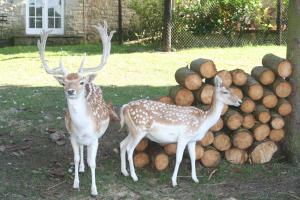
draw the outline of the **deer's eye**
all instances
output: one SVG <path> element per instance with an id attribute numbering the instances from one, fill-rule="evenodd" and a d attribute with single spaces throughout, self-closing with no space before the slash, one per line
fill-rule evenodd
<path id="1" fill-rule="evenodd" d="M 82 81 L 81 80 L 80 85 L 84 85 L 84 81 Z"/>
<path id="2" fill-rule="evenodd" d="M 65 86 L 65 84 L 63 83 L 60 84 L 63 86 Z"/>
<path id="3" fill-rule="evenodd" d="M 229 92 L 227 91 L 222 91 L 223 94 L 229 94 Z"/>

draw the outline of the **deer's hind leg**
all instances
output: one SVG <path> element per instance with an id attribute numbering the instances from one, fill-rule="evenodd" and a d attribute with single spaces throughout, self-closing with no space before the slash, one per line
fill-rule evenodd
<path id="1" fill-rule="evenodd" d="M 122 141 L 121 141 L 120 145 L 120 149 L 121 165 L 121 171 L 124 176 L 128 176 L 129 175 L 126 168 L 126 150 L 127 146 L 131 139 L 131 137 L 130 132 L 127 137 Z"/>

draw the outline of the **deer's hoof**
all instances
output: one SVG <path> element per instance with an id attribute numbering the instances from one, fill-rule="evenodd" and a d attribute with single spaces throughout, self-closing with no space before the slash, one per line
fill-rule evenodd
<path id="1" fill-rule="evenodd" d="M 95 187 L 91 187 L 91 195 L 92 197 L 96 197 L 98 195 L 97 188 Z"/>
<path id="2" fill-rule="evenodd" d="M 197 177 L 193 177 L 193 179 L 195 183 L 199 183 L 199 181 Z"/>
<path id="3" fill-rule="evenodd" d="M 75 189 L 79 189 L 79 180 L 74 180 L 73 187 Z"/>
<path id="4" fill-rule="evenodd" d="M 85 171 L 85 167 L 83 163 L 82 165 L 79 166 L 79 172 L 83 173 Z"/>
<path id="5" fill-rule="evenodd" d="M 122 170 L 122 174 L 125 176 L 129 176 L 129 172 L 128 174 L 127 170 Z"/>

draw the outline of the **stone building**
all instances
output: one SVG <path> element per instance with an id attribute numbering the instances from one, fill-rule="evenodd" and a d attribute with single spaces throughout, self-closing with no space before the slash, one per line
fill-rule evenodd
<path id="1" fill-rule="evenodd" d="M 53 42 L 67 44 L 85 42 L 92 42 L 98 39 L 98 36 L 93 26 L 104 20 L 108 22 L 110 30 L 118 30 L 118 0 L 0 0 L 0 37 L 13 40 L 15 44 L 30 44 L 35 43 L 38 36 L 42 29 L 47 30 L 51 29 L 52 31 L 48 41 Z M 133 11 L 129 9 L 129 0 L 122 0 L 122 8 L 123 27 L 125 31 L 129 29 L 131 25 L 131 20 L 133 15 Z M 6 19 L 7 21 L 1 23 L 1 19 Z"/>

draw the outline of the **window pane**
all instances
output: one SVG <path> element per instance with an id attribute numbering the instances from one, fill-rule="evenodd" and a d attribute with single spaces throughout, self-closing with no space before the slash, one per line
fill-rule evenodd
<path id="1" fill-rule="evenodd" d="M 48 28 L 54 28 L 54 18 L 48 18 Z"/>
<path id="2" fill-rule="evenodd" d="M 61 16 L 60 12 L 61 14 L 60 9 L 55 9 L 55 17 L 60 17 Z"/>
<path id="3" fill-rule="evenodd" d="M 29 7 L 29 16 L 35 16 L 35 7 Z"/>
<path id="4" fill-rule="evenodd" d="M 36 8 L 36 16 L 42 16 L 42 7 L 38 7 L 40 8 Z"/>
<path id="5" fill-rule="evenodd" d="M 55 18 L 55 28 L 61 28 L 61 18 Z"/>
<path id="6" fill-rule="evenodd" d="M 35 18 L 30 17 L 29 20 L 29 28 L 35 28 Z"/>
<path id="7" fill-rule="evenodd" d="M 48 16 L 54 16 L 54 9 L 52 8 L 48 8 Z"/>
<path id="8" fill-rule="evenodd" d="M 36 18 L 36 28 L 42 28 L 42 18 Z"/>

